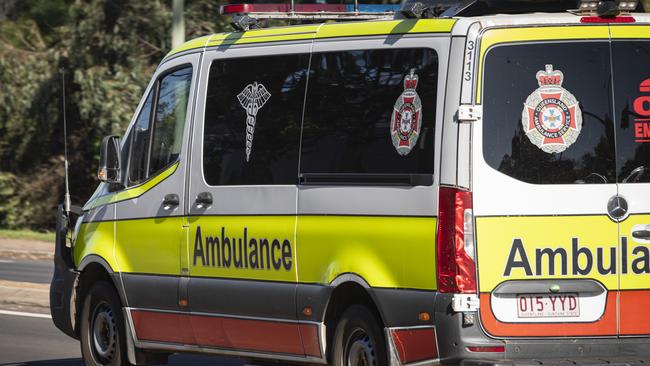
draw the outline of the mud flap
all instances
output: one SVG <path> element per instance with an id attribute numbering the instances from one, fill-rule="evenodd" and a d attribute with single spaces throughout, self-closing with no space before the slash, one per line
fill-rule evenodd
<path id="1" fill-rule="evenodd" d="M 63 209 L 62 205 L 59 205 L 57 212 L 57 221 L 55 245 L 54 258 L 54 272 L 50 288 L 50 310 L 53 321 L 56 327 L 71 337 L 78 339 L 78 335 L 75 330 L 75 322 L 76 308 L 74 298 L 74 290 L 77 284 L 78 274 L 74 269 L 73 265 L 71 248 L 66 245 L 66 237 L 68 230 L 68 218 Z"/>

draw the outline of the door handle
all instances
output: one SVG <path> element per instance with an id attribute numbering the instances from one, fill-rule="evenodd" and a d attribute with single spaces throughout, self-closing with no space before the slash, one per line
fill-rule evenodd
<path id="1" fill-rule="evenodd" d="M 162 203 L 165 210 L 168 210 L 174 207 L 176 207 L 180 204 L 180 200 L 179 195 L 171 193 L 173 194 L 169 194 L 165 195 Z"/>
<path id="2" fill-rule="evenodd" d="M 648 228 L 647 225 L 645 229 L 637 230 L 633 231 L 632 234 L 633 238 L 645 240 L 650 240 L 650 228 Z"/>
<path id="3" fill-rule="evenodd" d="M 202 208 L 211 205 L 213 202 L 213 198 L 210 192 L 202 192 L 197 195 L 197 196 L 195 200 L 195 203 L 198 208 Z"/>

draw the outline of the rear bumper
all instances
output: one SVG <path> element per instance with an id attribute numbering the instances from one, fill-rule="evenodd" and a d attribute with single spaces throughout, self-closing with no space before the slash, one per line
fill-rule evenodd
<path id="1" fill-rule="evenodd" d="M 484 360 L 466 360 L 461 363 L 461 366 L 583 366 L 619 366 L 648 365 L 650 362 L 650 358 L 620 358 L 616 357 L 612 358 L 585 358 L 563 358 L 541 359 L 528 359 Z"/>
<path id="2" fill-rule="evenodd" d="M 550 339 L 513 339 L 497 340 L 486 335 L 479 323 L 481 318 L 475 312 L 473 324 L 463 324 L 463 314 L 451 310 L 451 295 L 438 294 L 436 301 L 435 321 L 440 362 L 444 364 L 459 364 L 465 366 L 484 366 L 491 365 L 508 366 L 531 365 L 614 365 L 650 365 L 650 337 L 640 338 L 575 338 L 571 337 Z M 499 347 L 504 347 L 504 352 L 471 352 L 467 347 Z"/>

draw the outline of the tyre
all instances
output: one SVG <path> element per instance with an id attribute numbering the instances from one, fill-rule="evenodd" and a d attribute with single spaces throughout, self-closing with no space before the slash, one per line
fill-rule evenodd
<path id="1" fill-rule="evenodd" d="M 333 341 L 332 364 L 335 366 L 388 366 L 385 338 L 383 334 L 383 329 L 371 311 L 364 306 L 360 305 L 353 305 L 344 312 L 337 325 Z"/>
<path id="2" fill-rule="evenodd" d="M 126 351 L 125 324 L 122 312 L 121 302 L 112 285 L 102 280 L 91 287 L 84 300 L 81 315 L 81 332 L 80 336 L 82 357 L 85 364 L 90 366 L 103 365 L 120 366 L 129 364 L 127 358 Z"/>

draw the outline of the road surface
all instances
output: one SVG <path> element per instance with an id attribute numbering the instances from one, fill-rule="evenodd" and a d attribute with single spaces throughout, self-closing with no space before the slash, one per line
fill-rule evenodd
<path id="1" fill-rule="evenodd" d="M 0 259 L 0 280 L 38 283 L 45 284 L 49 284 L 52 277 L 54 266 L 53 261 L 36 261 L 16 260 Z"/>
<path id="2" fill-rule="evenodd" d="M 65 366 L 83 366 L 80 356 L 80 347 L 78 342 L 56 329 L 49 318 L 40 318 L 0 314 L 0 366 L 15 365 L 38 366 L 42 365 Z M 245 364 L 239 359 L 221 358 L 191 355 L 175 355 L 170 357 L 168 365 L 185 366 L 200 366 L 204 365 L 225 366 L 241 366 Z"/>

